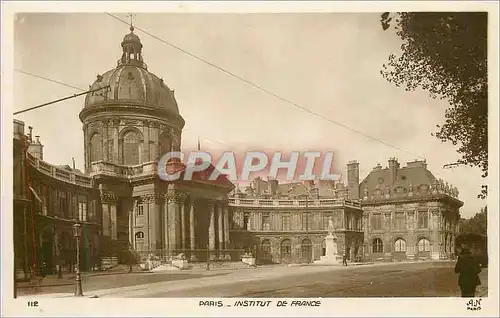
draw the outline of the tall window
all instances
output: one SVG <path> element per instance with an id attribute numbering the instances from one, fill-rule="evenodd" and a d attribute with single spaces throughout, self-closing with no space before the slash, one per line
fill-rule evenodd
<path id="1" fill-rule="evenodd" d="M 138 134 L 135 132 L 129 132 L 124 135 L 123 142 L 123 163 L 126 165 L 136 165 L 140 163 L 139 158 L 140 142 Z"/>
<path id="2" fill-rule="evenodd" d="M 424 211 L 419 211 L 418 214 L 418 228 L 427 228 L 428 226 L 428 212 Z"/>
<path id="3" fill-rule="evenodd" d="M 375 253 L 382 253 L 383 251 L 383 243 L 381 239 L 380 238 L 376 238 L 373 240 L 372 247 L 372 252 Z"/>
<path id="4" fill-rule="evenodd" d="M 143 208 L 145 208 L 141 205 L 137 205 L 136 214 L 138 216 L 143 216 L 144 210 Z"/>
<path id="5" fill-rule="evenodd" d="M 381 230 L 382 228 L 382 215 L 378 213 L 379 214 L 373 214 L 371 217 L 371 224 L 372 230 Z"/>
<path id="6" fill-rule="evenodd" d="M 271 244 L 269 240 L 267 239 L 266 239 L 261 242 L 261 253 L 264 260 L 269 260 L 272 258 L 271 251 Z"/>
<path id="7" fill-rule="evenodd" d="M 405 213 L 403 212 L 396 212 L 394 215 L 394 225 L 396 229 L 401 230 L 405 229 L 406 228 L 405 219 Z"/>
<path id="8" fill-rule="evenodd" d="M 270 214 L 268 213 L 263 213 L 262 216 L 262 230 L 269 231 L 271 227 L 271 221 Z"/>
<path id="9" fill-rule="evenodd" d="M 309 212 L 303 212 L 302 215 L 302 226 L 303 230 L 310 230 L 311 228 L 311 213 Z"/>
<path id="10" fill-rule="evenodd" d="M 102 154 L 101 137 L 99 133 L 94 133 L 91 138 L 90 141 L 90 161 L 93 162 L 97 161 L 102 160 Z"/>
<path id="11" fill-rule="evenodd" d="M 291 230 L 291 216 L 288 214 L 284 214 L 282 215 L 283 225 L 283 230 Z"/>
<path id="12" fill-rule="evenodd" d="M 160 137 L 159 150 L 159 154 L 160 156 L 166 153 L 171 151 L 171 139 L 169 135 L 167 134 L 162 134 Z"/>
<path id="13" fill-rule="evenodd" d="M 78 219 L 81 221 L 87 221 L 87 205 L 86 198 L 82 197 L 81 197 L 78 204 L 79 204 L 79 215 Z"/>
<path id="14" fill-rule="evenodd" d="M 426 252 L 430 251 L 430 243 L 428 239 L 424 238 L 420 240 L 419 239 L 418 246 L 418 251 L 421 252 Z"/>
<path id="15" fill-rule="evenodd" d="M 395 249 L 394 247 L 395 252 L 406 252 L 406 242 L 402 239 L 397 239 L 395 242 Z"/>
<path id="16" fill-rule="evenodd" d="M 249 230 L 250 228 L 250 213 L 244 213 L 243 224 L 244 222 L 243 227 L 244 225 L 244 230 Z"/>

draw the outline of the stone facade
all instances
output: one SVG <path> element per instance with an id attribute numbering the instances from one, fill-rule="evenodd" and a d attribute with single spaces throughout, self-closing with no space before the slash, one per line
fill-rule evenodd
<path id="1" fill-rule="evenodd" d="M 352 259 L 359 255 L 363 246 L 362 213 L 359 202 L 340 199 L 285 199 L 231 198 L 229 202 L 231 211 L 231 226 L 230 233 L 233 244 L 237 248 L 242 248 L 257 253 L 257 264 L 270 263 L 309 263 L 325 255 L 325 238 L 328 233 L 328 221 L 331 217 L 335 225 L 335 233 L 338 238 L 338 247 L 339 253 L 346 253 Z"/>
<path id="2" fill-rule="evenodd" d="M 463 204 L 458 198 L 458 190 L 433 176 L 424 161 L 411 162 L 402 169 L 396 159 L 390 158 L 388 167 L 384 169 L 379 165 L 373 169 L 363 181 L 359 183 L 359 165 L 355 160 L 347 164 L 347 185 L 324 182 L 310 182 L 290 184 L 280 184 L 275 180 L 256 179 L 243 191 L 236 189 L 229 200 L 232 217 L 231 237 L 237 247 L 256 250 L 261 262 L 308 262 L 319 259 L 324 253 L 323 248 L 328 216 L 333 216 L 339 245 L 339 253 L 345 253 L 349 260 L 382 261 L 397 261 L 419 259 L 447 259 L 453 257 L 455 239 L 458 233 L 459 209 Z M 309 221 L 304 215 L 310 216 Z"/>
<path id="3" fill-rule="evenodd" d="M 458 234 L 458 224 L 460 217 L 459 209 L 463 204 L 458 198 L 458 190 L 444 182 L 435 178 L 427 169 L 425 161 L 417 161 L 408 163 L 406 167 L 400 168 L 399 164 L 395 158 L 389 160 L 389 168 L 383 169 L 379 166 L 375 167 L 360 185 L 360 192 L 362 196 L 365 253 L 363 258 L 375 260 L 434 259 L 444 259 L 453 257 L 455 239 Z"/>

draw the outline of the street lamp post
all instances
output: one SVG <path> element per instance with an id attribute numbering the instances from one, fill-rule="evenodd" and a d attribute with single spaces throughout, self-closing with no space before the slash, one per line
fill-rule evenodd
<path id="1" fill-rule="evenodd" d="M 80 223 L 75 223 L 73 226 L 73 233 L 76 240 L 76 283 L 75 296 L 83 296 L 81 280 L 80 265 L 80 238 L 82 230 L 82 227 Z"/>

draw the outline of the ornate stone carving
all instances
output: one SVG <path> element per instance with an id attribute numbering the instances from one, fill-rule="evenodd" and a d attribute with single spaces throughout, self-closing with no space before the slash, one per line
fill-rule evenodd
<path id="1" fill-rule="evenodd" d="M 143 126 L 148 127 L 150 125 L 150 121 L 148 120 L 143 120 L 142 122 Z"/>
<path id="2" fill-rule="evenodd" d="M 168 193 L 164 195 L 165 200 L 168 202 L 170 202 L 183 203 L 187 196 L 187 194 L 182 192 L 175 192 L 171 193 Z"/>
<path id="3" fill-rule="evenodd" d="M 116 203 L 117 199 L 116 195 L 114 193 L 107 191 L 101 190 L 100 193 L 100 197 L 101 203 L 114 204 Z"/>
<path id="4" fill-rule="evenodd" d="M 440 210 L 437 208 L 433 208 L 431 209 L 430 210 L 431 214 L 435 216 L 439 215 Z"/>
<path id="5" fill-rule="evenodd" d="M 141 125 L 141 121 L 140 120 L 130 119 L 122 119 L 120 123 L 121 125 L 130 126 L 137 126 Z"/>

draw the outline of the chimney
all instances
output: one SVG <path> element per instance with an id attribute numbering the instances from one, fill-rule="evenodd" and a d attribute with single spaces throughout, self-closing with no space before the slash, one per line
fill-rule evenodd
<path id="1" fill-rule="evenodd" d="M 28 148 L 28 152 L 35 157 L 41 160 L 43 160 L 43 146 L 40 141 L 40 136 L 35 136 L 36 138 L 36 143 L 34 143 L 33 144 L 31 135 L 32 133 L 30 128 L 30 137 L 29 137 L 31 141 L 29 146 Z"/>
<path id="2" fill-rule="evenodd" d="M 389 163 L 389 167 L 390 179 L 389 181 L 391 185 L 395 183 L 397 180 L 397 173 L 400 165 L 399 164 L 396 158 L 390 158 L 388 162 Z"/>
<path id="3" fill-rule="evenodd" d="M 273 178 L 268 178 L 268 191 L 270 195 L 275 196 L 277 193 L 278 184 L 279 184 L 278 180 Z"/>
<path id="4" fill-rule="evenodd" d="M 25 127 L 24 122 L 14 119 L 13 122 L 14 126 L 13 133 L 14 139 L 22 140 L 24 141 L 26 137 L 25 132 Z"/>
<path id="5" fill-rule="evenodd" d="M 349 198 L 355 200 L 359 199 L 359 163 L 356 161 L 350 161 L 347 165 L 347 184 L 349 196 Z"/>
<path id="6" fill-rule="evenodd" d="M 33 128 L 32 126 L 28 126 L 29 131 L 28 135 L 28 139 L 31 144 L 32 141 L 32 132 Z"/>

